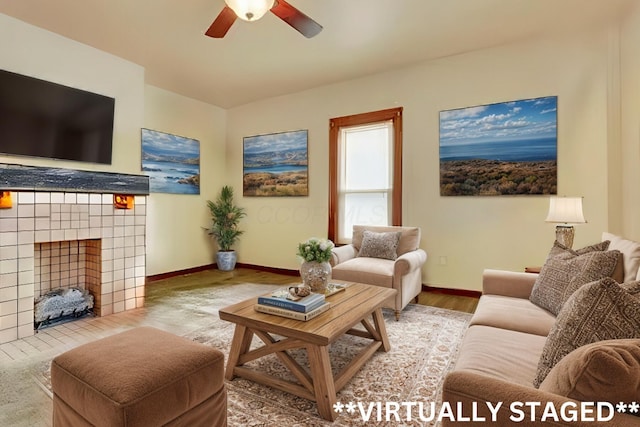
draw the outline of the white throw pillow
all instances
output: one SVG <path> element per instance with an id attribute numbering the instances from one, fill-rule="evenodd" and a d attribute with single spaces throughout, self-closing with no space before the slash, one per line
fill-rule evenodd
<path id="1" fill-rule="evenodd" d="M 618 250 L 623 254 L 624 274 L 624 282 L 640 280 L 640 243 L 635 241 L 629 240 L 624 238 L 607 232 L 602 232 L 602 241 L 608 240 L 610 241 L 609 250 Z"/>

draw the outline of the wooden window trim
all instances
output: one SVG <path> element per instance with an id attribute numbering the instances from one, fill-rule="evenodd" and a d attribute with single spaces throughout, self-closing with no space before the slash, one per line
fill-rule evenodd
<path id="1" fill-rule="evenodd" d="M 403 107 L 389 109 L 335 118 L 330 119 L 329 137 L 330 141 L 329 150 L 329 213 L 328 238 L 336 242 L 338 225 L 338 152 L 338 143 L 340 128 L 386 121 L 390 120 L 393 122 L 394 136 L 393 192 L 392 199 L 392 225 L 397 226 L 402 225 L 402 117 Z"/>

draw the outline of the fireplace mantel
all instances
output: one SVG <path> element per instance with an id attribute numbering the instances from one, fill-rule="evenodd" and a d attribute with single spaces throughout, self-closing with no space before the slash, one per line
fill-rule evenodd
<path id="1" fill-rule="evenodd" d="M 31 166 L 12 164 L 0 164 L 0 191 L 27 191 L 81 193 L 118 193 L 136 195 L 149 195 L 149 177 L 145 175 L 124 174 L 99 171 L 92 171 L 58 168 Z"/>

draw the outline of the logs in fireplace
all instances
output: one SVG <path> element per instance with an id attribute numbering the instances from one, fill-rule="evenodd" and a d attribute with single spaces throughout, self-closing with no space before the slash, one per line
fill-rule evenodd
<path id="1" fill-rule="evenodd" d="M 73 288 L 52 290 L 46 293 L 36 300 L 34 304 L 34 329 L 38 329 L 47 325 L 74 318 L 78 318 L 92 312 L 94 304 L 94 298 L 88 291 L 75 287 Z"/>

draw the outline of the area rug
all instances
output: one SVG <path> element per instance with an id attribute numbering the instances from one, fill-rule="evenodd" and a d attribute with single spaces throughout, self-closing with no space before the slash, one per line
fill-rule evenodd
<path id="1" fill-rule="evenodd" d="M 470 320 L 471 314 L 426 306 L 410 304 L 403 311 L 399 321 L 395 320 L 393 310 L 383 310 L 391 347 L 389 352 L 378 351 L 345 386 L 337 395 L 338 402 L 344 405 L 352 404 L 355 409 L 349 412 L 345 406 L 332 424 L 319 416 L 314 402 L 240 378 L 226 382 L 228 397 L 228 426 L 394 426 L 434 426 L 435 422 L 426 422 L 416 419 L 418 414 L 414 410 L 411 421 L 407 418 L 406 409 L 400 412 L 400 420 L 385 410 L 387 403 L 422 402 L 427 409 L 432 402 L 439 408 L 442 380 L 455 363 L 459 344 Z M 217 312 L 206 325 L 183 335 L 187 338 L 220 349 L 227 359 L 235 325 L 218 319 Z M 369 341 L 349 335 L 332 344 L 329 351 L 334 374 L 346 365 Z M 273 354 L 252 362 L 247 365 L 290 380 L 294 379 Z M 49 362 L 42 364 L 37 381 L 46 389 L 50 390 L 49 366 Z M 308 366 L 305 351 L 291 351 L 292 356 L 303 366 Z M 261 342 L 254 337 L 254 347 Z"/>
<path id="2" fill-rule="evenodd" d="M 320 418 L 314 402 L 240 378 L 227 382 L 228 398 L 228 421 L 230 426 L 319 426 L 338 425 L 342 426 L 383 425 L 429 426 L 435 424 L 416 420 L 418 413 L 414 412 L 411 422 L 403 412 L 399 423 L 392 413 L 389 421 L 385 421 L 388 415 L 385 409 L 386 403 L 423 402 L 427 408 L 432 401 L 439 407 L 442 381 L 456 360 L 458 347 L 470 319 L 470 314 L 431 307 L 411 304 L 402 313 L 400 321 L 396 321 L 392 311 L 385 311 L 385 319 L 391 346 L 390 352 L 377 352 L 337 395 L 337 401 L 345 405 L 352 403 L 358 407 L 353 413 L 343 409 L 333 424 Z M 351 335 L 341 338 L 329 348 L 334 374 L 347 364 L 369 341 Z M 214 328 L 203 328 L 186 336 L 192 340 L 219 348 L 227 357 L 234 325 L 223 323 Z M 273 354 L 252 362 L 246 365 L 289 380 L 294 379 Z M 301 350 L 290 352 L 298 362 L 306 366 L 306 352 Z M 367 418 L 363 417 L 360 407 L 364 408 Z M 259 344 L 258 340 L 254 337 L 254 345 Z"/>

